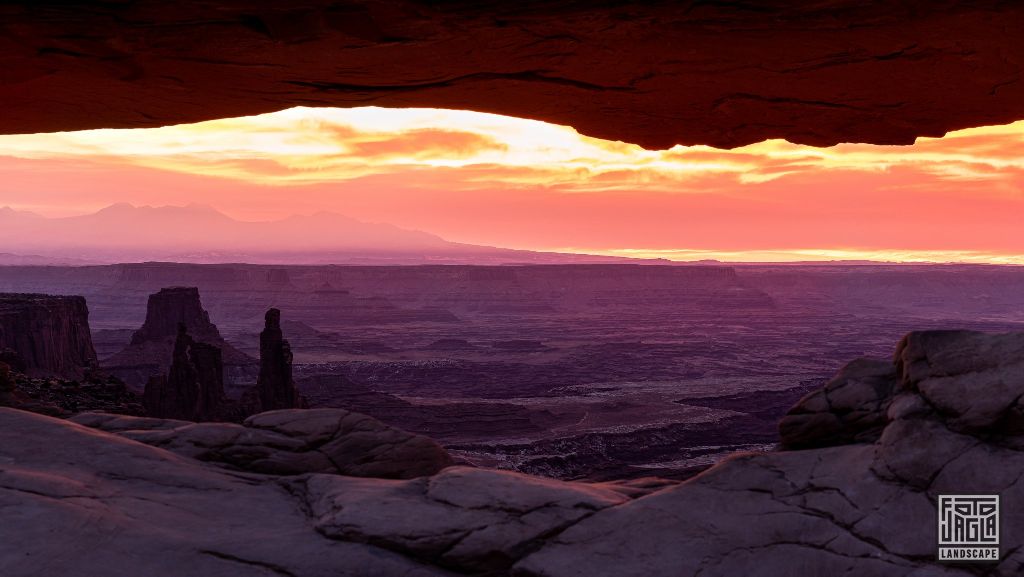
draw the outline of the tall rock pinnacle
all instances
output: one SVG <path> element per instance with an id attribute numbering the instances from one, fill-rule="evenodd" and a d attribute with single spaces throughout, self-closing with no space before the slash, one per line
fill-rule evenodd
<path id="1" fill-rule="evenodd" d="M 260 402 L 261 410 L 266 411 L 301 407 L 302 403 L 292 377 L 292 353 L 288 341 L 284 339 L 280 324 L 280 310 L 271 307 L 265 315 L 265 327 L 260 336 L 260 371 L 257 386 Z"/>
<path id="2" fill-rule="evenodd" d="M 144 405 L 149 416 L 200 421 L 218 420 L 221 416 L 221 407 L 225 400 L 223 382 L 223 367 L 220 348 L 212 345 L 194 340 L 188 333 L 184 323 L 180 323 L 174 345 L 171 364 L 168 374 L 151 377 L 146 385 L 144 395 Z"/>

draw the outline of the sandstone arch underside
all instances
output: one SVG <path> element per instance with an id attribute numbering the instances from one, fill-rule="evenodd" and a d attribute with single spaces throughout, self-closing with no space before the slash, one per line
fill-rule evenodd
<path id="1" fill-rule="evenodd" d="M 245 2 L 230 0 L 139 0 L 45 3 L 24 0 L 0 6 L 0 133 L 44 132 L 106 127 L 146 127 L 268 112 L 294 106 L 444 107 L 498 113 L 572 125 L 585 134 L 658 148 L 691 143 L 730 148 L 774 137 L 817 146 L 848 142 L 908 144 L 917 136 L 937 136 L 954 129 L 1023 120 L 1024 3 L 915 0 L 869 4 L 850 0 L 703 2 L 578 1 L 524 2 L 306 0 Z"/>

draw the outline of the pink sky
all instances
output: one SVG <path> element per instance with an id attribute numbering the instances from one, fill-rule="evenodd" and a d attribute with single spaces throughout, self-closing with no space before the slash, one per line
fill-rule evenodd
<path id="1" fill-rule="evenodd" d="M 427 231 L 453 241 L 516 248 L 692 258 L 718 257 L 730 260 L 779 260 L 829 258 L 866 258 L 1024 262 L 1024 123 L 960 131 L 939 139 L 922 139 L 911 147 L 847 145 L 821 149 L 770 141 L 731 151 L 689 146 L 657 151 L 580 136 L 571 128 L 460 110 L 298 109 L 260 116 L 154 129 L 0 136 L 0 204 L 56 217 L 90 212 L 116 202 L 151 205 L 205 203 L 239 219 L 260 220 L 327 210 L 360 219 Z"/>

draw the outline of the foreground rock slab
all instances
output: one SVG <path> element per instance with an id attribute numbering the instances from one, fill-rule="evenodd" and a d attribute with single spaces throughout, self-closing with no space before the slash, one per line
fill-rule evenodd
<path id="1" fill-rule="evenodd" d="M 133 417 L 100 413 L 84 413 L 71 418 L 77 423 L 119 435 L 199 460 L 221 463 L 240 470 L 264 474 L 291 475 L 306 473 L 332 473 L 360 477 L 404 479 L 434 474 L 454 463 L 446 451 L 431 439 L 388 426 L 368 416 L 339 409 L 270 411 L 249 417 L 242 425 L 231 423 L 194 423 L 178 420 Z"/>
<path id="2" fill-rule="evenodd" d="M 812 392 L 791 413 L 802 450 L 738 455 L 681 484 L 593 484 L 556 481 L 502 471 L 449 467 L 412 479 L 383 479 L 316 472 L 326 454 L 375 455 L 387 441 L 364 416 L 337 410 L 277 411 L 254 416 L 243 426 L 86 414 L 75 419 L 92 427 L 10 409 L 0 409 L 0 575 L 163 576 L 477 575 L 527 577 L 582 577 L 844 575 L 895 577 L 1014 576 L 1024 573 L 1024 439 L 1021 420 L 1024 391 L 1024 333 L 913 332 L 899 344 L 893 363 L 856 361 L 826 386 L 827 402 Z M 1001 561 L 996 564 L 941 564 L 936 561 L 936 501 L 939 494 L 999 494 L 1001 501 Z M 337 441 L 338 454 L 322 448 Z"/>
<path id="3" fill-rule="evenodd" d="M 0 575 L 7 577 L 34 577 L 44 575 L 73 575 L 77 577 L 180 577 L 185 575 L 231 577 L 331 576 L 434 577 L 447 574 L 379 548 L 329 539 L 316 532 L 297 501 L 280 486 L 262 476 L 233 473 L 127 439 L 60 420 L 11 409 L 0 409 L 0 564 Z"/>
<path id="4" fill-rule="evenodd" d="M 303 495 L 320 532 L 333 538 L 369 543 L 464 572 L 504 570 L 519 558 L 540 546 L 544 537 L 558 532 L 597 511 L 626 502 L 628 498 L 612 489 L 540 478 L 502 471 L 454 467 L 432 477 L 407 481 L 356 480 L 345 477 L 320 475 L 304 478 L 294 484 L 296 493 Z"/>

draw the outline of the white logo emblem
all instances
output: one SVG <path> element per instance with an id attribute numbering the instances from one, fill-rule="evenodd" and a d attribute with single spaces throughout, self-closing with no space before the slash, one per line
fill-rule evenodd
<path id="1" fill-rule="evenodd" d="M 938 495 L 938 560 L 943 561 L 999 561 L 999 495 Z"/>

